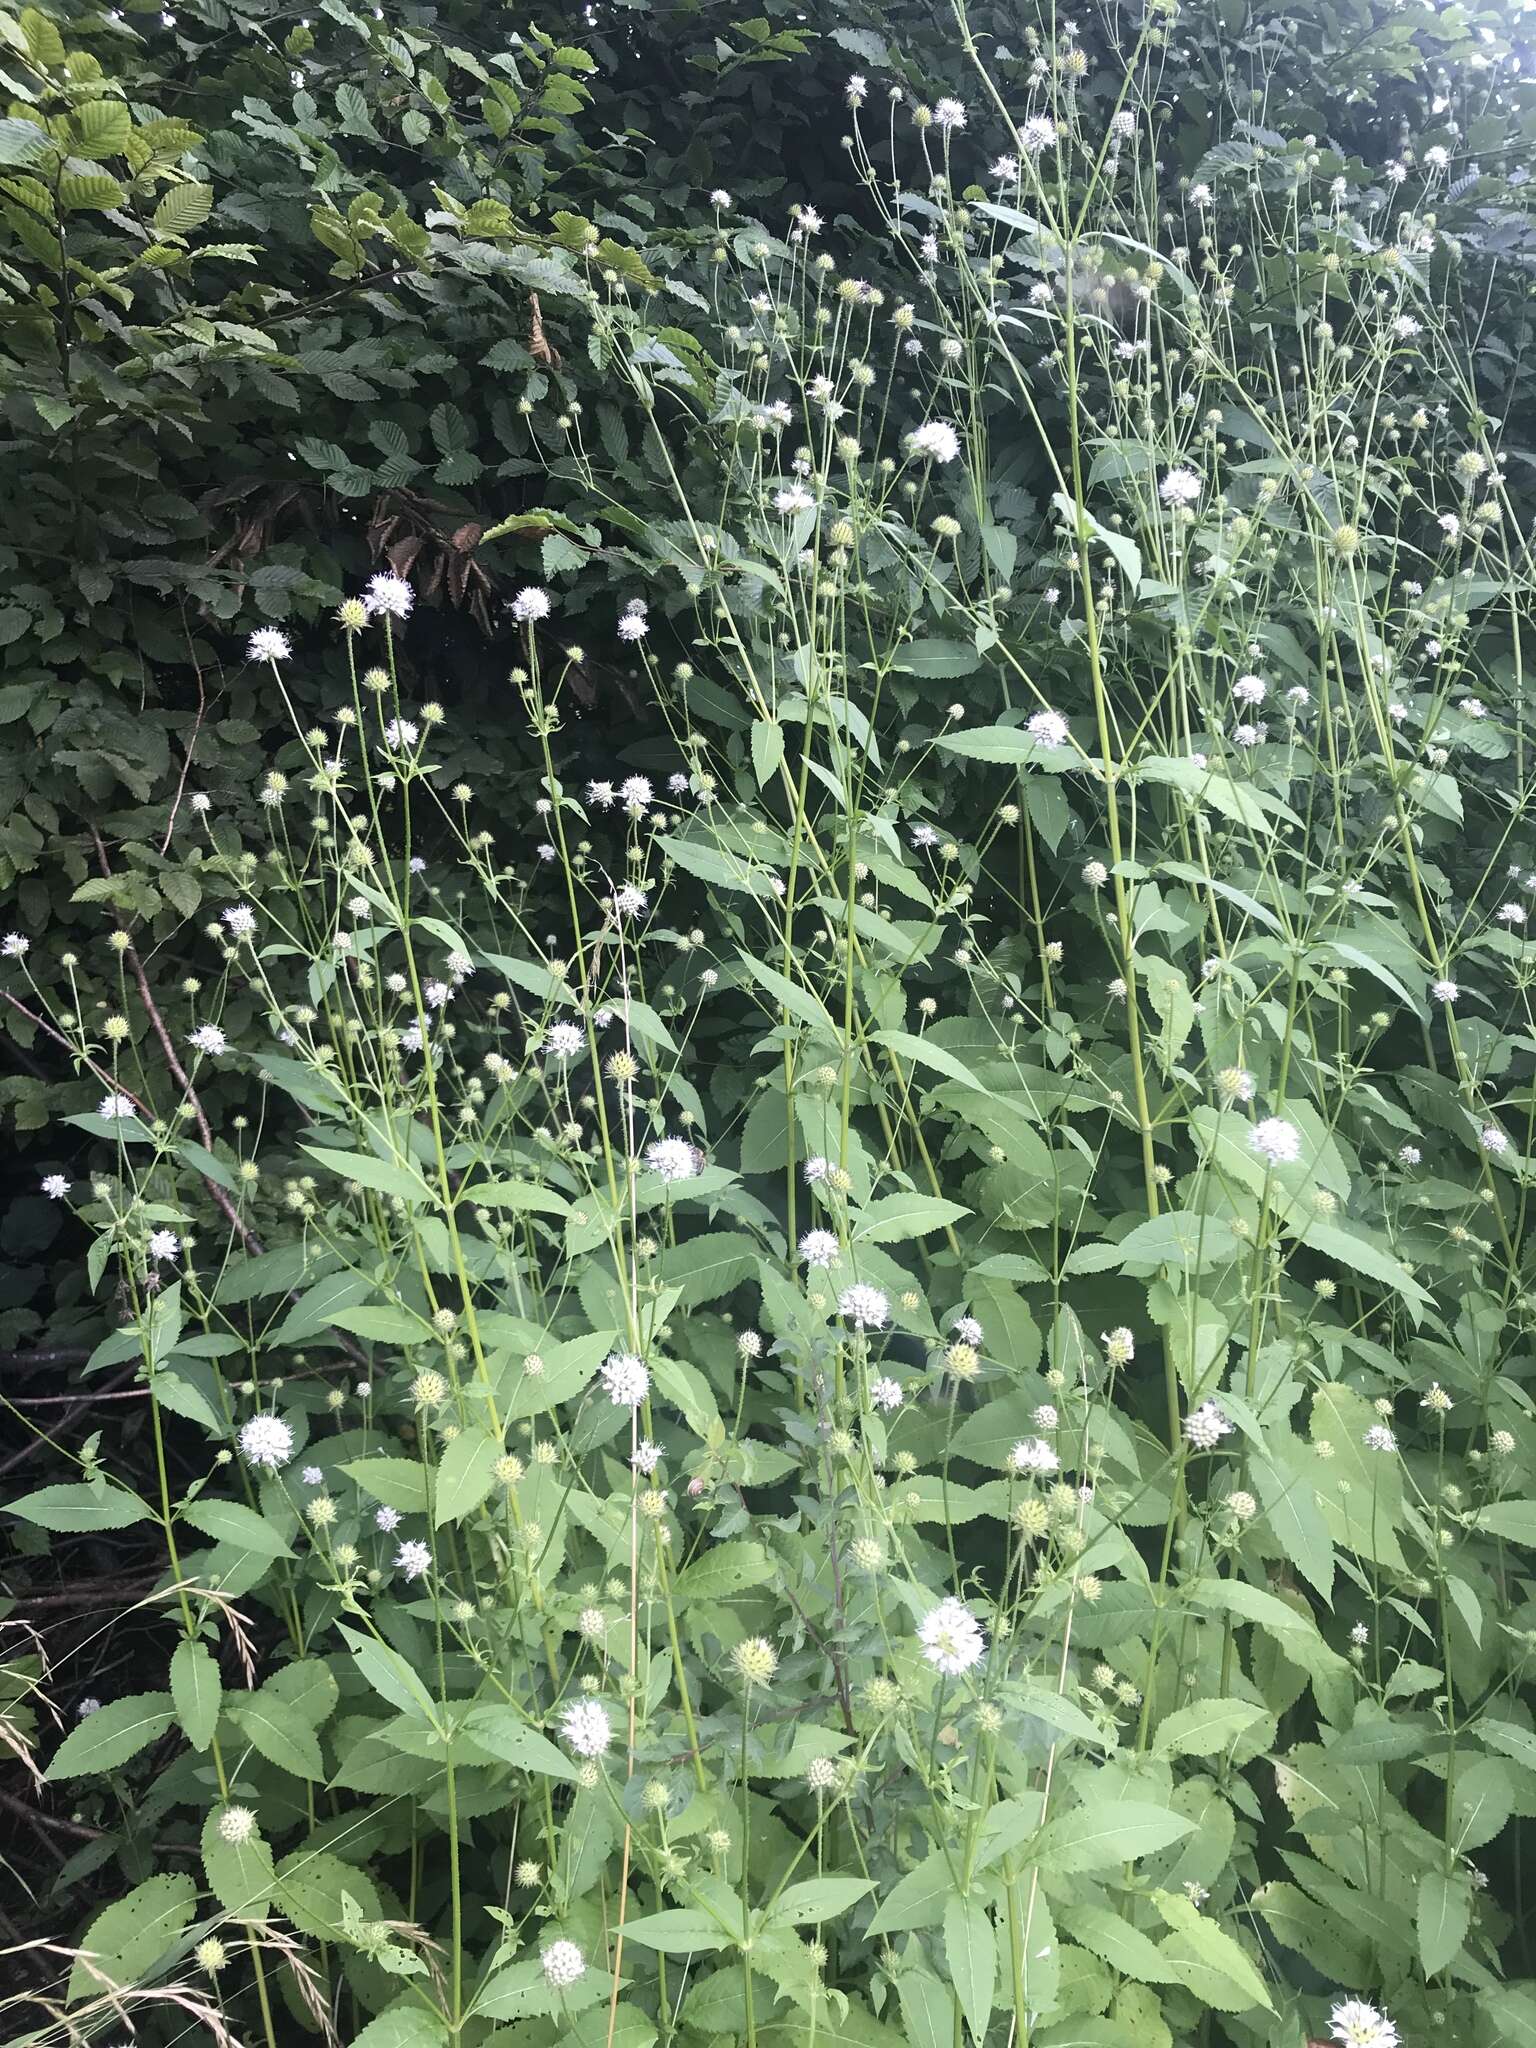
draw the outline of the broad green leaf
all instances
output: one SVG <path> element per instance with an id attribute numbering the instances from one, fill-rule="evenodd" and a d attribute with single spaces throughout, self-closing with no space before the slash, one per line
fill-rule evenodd
<path id="1" fill-rule="evenodd" d="M 1164 1848 L 1190 1832 L 1192 1823 L 1168 1809 L 1139 1800 L 1091 1797 L 1070 1812 L 1058 1816 L 1050 1825 L 1052 1867 L 1070 1873 L 1106 1868 L 1131 1861 Z"/>
<path id="2" fill-rule="evenodd" d="M 702 1912 L 691 1909 L 667 1909 L 626 1923 L 625 1938 L 642 1947 L 666 1953 L 684 1954 L 710 1952 L 735 1944 L 739 1937 L 727 1934 L 714 1919 Z"/>
<path id="3" fill-rule="evenodd" d="M 1208 1756 L 1227 1751 L 1247 1731 L 1268 1718 L 1264 1708 L 1234 1698 L 1196 1702 L 1167 1716 L 1158 1724 L 1153 1743 L 1154 1756 L 1193 1755 Z"/>
<path id="4" fill-rule="evenodd" d="M 1489 1504 L 1478 1511 L 1475 1525 L 1480 1532 L 1536 1549 L 1536 1500 L 1503 1500 Z"/>
<path id="5" fill-rule="evenodd" d="M 482 1502 L 493 1486 L 495 1465 L 504 1452 L 501 1441 L 484 1428 L 474 1426 L 463 1429 L 445 1448 L 438 1467 L 434 1519 L 436 1528 L 462 1519 Z"/>
<path id="6" fill-rule="evenodd" d="M 201 1837 L 203 1865 L 207 1881 L 224 1910 L 239 1920 L 263 1920 L 275 1888 L 274 1864 L 271 1850 L 253 1823 L 249 1834 L 239 1839 L 228 1839 L 251 1817 L 247 1808 L 214 1804 L 207 1814 Z"/>
<path id="7" fill-rule="evenodd" d="M 972 1213 L 962 1205 L 936 1196 L 905 1192 L 881 1198 L 869 1204 L 856 1220 L 855 1241 L 890 1243 L 907 1241 L 950 1226 Z"/>
<path id="8" fill-rule="evenodd" d="M 762 1544 L 749 1540 L 730 1540 L 707 1547 L 679 1573 L 674 1583 L 674 1599 L 680 1610 L 697 1602 L 713 1601 L 773 1581 L 778 1567 Z"/>
<path id="9" fill-rule="evenodd" d="M 153 1876 L 96 1915 L 79 1943 L 80 1954 L 71 1971 L 67 1996 L 70 2003 L 98 1996 L 107 1988 L 134 1988 L 150 1978 L 156 1964 L 167 1954 L 191 1920 L 196 1909 L 197 1887 L 191 1876 L 180 1872 Z"/>
<path id="10" fill-rule="evenodd" d="M 352 2037 L 351 2048 L 448 2048 L 450 2038 L 447 2023 L 439 2014 L 417 2003 L 402 2003 L 381 2013 Z"/>
<path id="11" fill-rule="evenodd" d="M 385 1643 L 343 1623 L 337 1623 L 339 1632 L 350 1648 L 360 1674 L 376 1693 L 403 1714 L 428 1723 L 436 1723 L 436 1706 L 431 1693 L 409 1662 Z"/>
<path id="12" fill-rule="evenodd" d="M 386 1304 L 365 1303 L 338 1309 L 327 1318 L 331 1325 L 371 1342 L 389 1345 L 421 1344 L 434 1336 L 427 1323 L 406 1311 Z"/>
<path id="13" fill-rule="evenodd" d="M 1237 2012 L 1257 2006 L 1274 2010 L 1262 1978 L 1244 1949 L 1212 1919 L 1181 1894 L 1154 1892 L 1152 1902 L 1173 1931 L 1160 1944 L 1161 1954 L 1180 1979 L 1201 2001 L 1222 2011 Z"/>
<path id="14" fill-rule="evenodd" d="M 1178 1982 L 1176 1971 L 1153 1940 L 1119 1914 L 1092 1903 L 1080 1902 L 1072 1907 L 1071 1924 L 1073 1938 L 1122 1974 L 1147 1983 Z"/>
<path id="15" fill-rule="evenodd" d="M 775 721 L 759 720 L 753 724 L 751 731 L 751 748 L 755 778 L 759 788 L 765 787 L 777 774 L 785 756 L 785 739 L 783 727 Z"/>
<path id="16" fill-rule="evenodd" d="M 299 1849 L 288 1855 L 277 1865 L 274 1901 L 301 1931 L 320 1941 L 342 1940 L 346 1924 L 345 1900 L 351 1898 L 365 1921 L 383 1918 L 382 1904 L 376 1886 L 367 1871 L 347 1863 L 331 1851 Z"/>
<path id="17" fill-rule="evenodd" d="M 170 1727 L 175 1714 L 172 1694 L 159 1691 L 121 1697 L 95 1710 L 73 1728 L 57 1750 L 44 1775 L 48 1781 L 82 1777 L 116 1768 L 129 1760 Z"/>
<path id="18" fill-rule="evenodd" d="M 545 1736 L 530 1726 L 514 1708 L 500 1704 L 487 1704 L 474 1707 L 463 1720 L 464 1730 L 483 1750 L 516 1768 L 559 1780 L 574 1781 L 578 1773 L 575 1764 Z"/>
<path id="19" fill-rule="evenodd" d="M 261 1515 L 242 1503 L 202 1497 L 186 1504 L 181 1511 L 181 1519 L 211 1538 L 254 1555 L 271 1559 L 294 1556 L 291 1546 Z"/>
<path id="20" fill-rule="evenodd" d="M 1460 1953 L 1470 1924 L 1472 1905 L 1472 1880 L 1461 1869 L 1449 1873 L 1435 1866 L 1419 1877 L 1416 1907 L 1416 1925 L 1420 1963 L 1426 1978 L 1431 1978 L 1450 1965 Z"/>
<path id="21" fill-rule="evenodd" d="M 313 1730 L 288 1702 L 264 1688 L 234 1701 L 226 1697 L 226 1715 L 262 1756 L 283 1771 L 306 1780 L 321 1780 L 325 1774 L 319 1743 Z"/>
<path id="22" fill-rule="evenodd" d="M 380 1159 L 370 1153 L 345 1151 L 305 1144 L 302 1149 L 324 1169 L 366 1189 L 402 1199 L 409 1204 L 434 1204 L 437 1198 L 418 1172 L 404 1165 Z"/>
<path id="23" fill-rule="evenodd" d="M 762 1917 L 765 1928 L 818 1923 L 841 1915 L 866 1896 L 874 1888 L 871 1880 L 847 1877 L 829 1876 L 805 1880 L 788 1886 Z"/>
<path id="24" fill-rule="evenodd" d="M 983 2043 L 992 2013 L 997 1963 L 997 1943 L 991 1922 L 978 1899 L 953 1895 L 944 1909 L 943 1934 L 945 1960 L 973 2041 Z"/>
<path id="25" fill-rule="evenodd" d="M 755 1240 L 739 1232 L 720 1231 L 693 1236 L 662 1253 L 655 1265 L 656 1278 L 665 1286 L 681 1288 L 680 1305 L 688 1309 L 719 1298 L 756 1275 L 760 1248 Z"/>
<path id="26" fill-rule="evenodd" d="M 81 1482 L 48 1486 L 7 1504 L 5 1511 L 50 1531 L 67 1532 L 124 1528 L 152 1518 L 151 1510 L 121 1486 Z"/>
<path id="27" fill-rule="evenodd" d="M 170 1685 L 176 1718 L 194 1749 L 202 1751 L 209 1749 L 217 1725 L 222 1689 L 218 1664 L 206 1645 L 199 1640 L 184 1638 L 173 1652 L 170 1668 Z"/>
<path id="28" fill-rule="evenodd" d="M 341 1473 L 353 1481 L 370 1497 L 402 1513 L 424 1513 L 428 1504 L 428 1474 L 424 1467 L 415 1461 L 397 1457 L 382 1456 L 350 1461 L 338 1467 Z"/>
<path id="29" fill-rule="evenodd" d="M 539 1414 L 582 1394 L 589 1387 L 604 1357 L 616 1344 L 616 1333 L 608 1329 L 545 1347 L 525 1357 L 520 1368 L 513 1368 L 506 1411 L 507 1419 L 515 1421 Z"/>

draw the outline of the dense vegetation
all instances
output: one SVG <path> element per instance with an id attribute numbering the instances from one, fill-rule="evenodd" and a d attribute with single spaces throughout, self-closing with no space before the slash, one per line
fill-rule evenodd
<path id="1" fill-rule="evenodd" d="M 1504 15 L 1356 5 L 1280 19 L 1232 4 L 1055 14 L 917 7 L 545 11 L 196 5 L 0 12 L 0 341 L 9 516 L 0 522 L 0 871 L 9 1171 L 0 1363 L 5 1418 L 6 2042 L 325 2041 L 368 2048 L 789 2048 L 1174 2048 L 1536 2044 L 1526 1853 L 1535 1809 L 1536 1256 L 1523 1240 L 1536 1169 L 1531 702 L 1530 90 Z"/>

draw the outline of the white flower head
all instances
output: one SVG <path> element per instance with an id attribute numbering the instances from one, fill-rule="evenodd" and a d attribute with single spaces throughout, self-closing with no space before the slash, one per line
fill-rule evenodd
<path id="1" fill-rule="evenodd" d="M 1219 1441 L 1233 1432 L 1233 1425 L 1217 1403 L 1207 1400 L 1187 1417 L 1183 1426 L 1184 1434 L 1191 1446 L 1200 1450 L 1212 1450 Z"/>
<path id="2" fill-rule="evenodd" d="M 210 1022 L 198 1026 L 189 1034 L 188 1043 L 194 1050 L 211 1057 L 222 1054 L 228 1050 L 226 1035 L 220 1027 Z"/>
<path id="3" fill-rule="evenodd" d="M 1159 484 L 1159 496 L 1165 504 L 1181 508 L 1189 508 L 1198 502 L 1203 487 L 1201 479 L 1195 471 L 1187 467 L 1180 466 L 1167 470 Z"/>
<path id="4" fill-rule="evenodd" d="M 1332 2009 L 1330 2023 L 1332 2035 L 1341 2048 L 1399 2048 L 1400 2037 L 1395 2024 L 1378 2010 L 1363 2001 L 1351 1999 L 1340 2003 Z"/>
<path id="5" fill-rule="evenodd" d="M 650 1386 L 650 1373 L 638 1357 L 628 1353 L 612 1353 L 599 1370 L 604 1389 L 615 1406 L 636 1408 L 646 1399 Z"/>
<path id="6" fill-rule="evenodd" d="M 1016 1473 L 1053 1474 L 1060 1469 L 1060 1458 L 1054 1449 L 1040 1437 L 1023 1440 L 1015 1444 L 1010 1454 L 1010 1466 Z"/>
<path id="7" fill-rule="evenodd" d="M 695 1148 L 685 1138 L 667 1137 L 648 1145 L 645 1155 L 645 1164 L 668 1184 L 683 1182 L 696 1176 L 699 1169 Z"/>
<path id="8" fill-rule="evenodd" d="M 292 652 L 291 645 L 286 635 L 277 629 L 269 627 L 255 629 L 250 635 L 247 648 L 247 658 L 254 662 L 278 662 L 290 659 Z"/>
<path id="9" fill-rule="evenodd" d="M 1508 1149 L 1510 1141 L 1506 1134 L 1495 1124 L 1489 1123 L 1480 1130 L 1478 1143 L 1484 1152 L 1495 1156 L 1503 1154 Z"/>
<path id="10" fill-rule="evenodd" d="M 890 1376 L 881 1376 L 872 1381 L 869 1388 L 870 1399 L 874 1406 L 884 1412 L 891 1412 L 900 1407 L 903 1401 L 903 1391 L 900 1383 Z"/>
<path id="11" fill-rule="evenodd" d="M 886 1294 L 878 1288 L 864 1283 L 853 1283 L 841 1291 L 838 1297 L 838 1312 L 860 1330 L 883 1328 L 890 1318 L 890 1302 Z"/>
<path id="12" fill-rule="evenodd" d="M 274 1472 L 289 1462 L 293 1454 L 295 1441 L 293 1429 L 280 1418 L 269 1414 L 258 1414 L 248 1419 L 241 1427 L 238 1438 L 241 1453 L 249 1463 L 261 1469 Z"/>
<path id="13" fill-rule="evenodd" d="M 833 1233 L 822 1229 L 814 1229 L 804 1234 L 799 1242 L 799 1250 L 807 1265 L 812 1268 L 828 1268 L 836 1262 L 840 1255 L 839 1241 Z"/>
<path id="14" fill-rule="evenodd" d="M 409 583 L 393 573 L 384 573 L 373 576 L 368 585 L 364 597 L 365 609 L 370 616 L 382 616 L 403 620 L 409 617 L 414 603 L 414 595 Z"/>
<path id="15" fill-rule="evenodd" d="M 416 1540 L 408 1540 L 401 1543 L 394 1558 L 395 1567 L 403 1572 L 408 1581 L 413 1581 L 425 1575 L 432 1567 L 432 1553 L 427 1543 Z"/>
<path id="16" fill-rule="evenodd" d="M 579 1054 L 585 1047 L 586 1042 L 584 1033 L 578 1025 L 568 1020 L 558 1020 L 550 1026 L 545 1036 L 543 1049 L 550 1058 L 564 1061 Z"/>
<path id="17" fill-rule="evenodd" d="M 951 97 L 937 99 L 933 110 L 935 121 L 940 128 L 947 131 L 965 129 L 968 114 L 963 103 Z"/>
<path id="18" fill-rule="evenodd" d="M 1251 1149 L 1271 1165 L 1294 1162 L 1299 1159 L 1301 1151 L 1301 1133 L 1295 1125 L 1280 1117 L 1271 1117 L 1262 1120 L 1251 1129 L 1249 1140 Z"/>
<path id="19" fill-rule="evenodd" d="M 552 603 L 549 593 L 541 587 L 529 585 L 520 589 L 511 603 L 511 613 L 516 622 L 526 624 L 540 621 L 550 616 Z"/>
<path id="20" fill-rule="evenodd" d="M 590 1759 L 600 1756 L 608 1750 L 614 1736 L 606 1710 L 597 1701 L 583 1700 L 568 1705 L 561 1718 L 560 1731 L 562 1739 L 577 1755 Z"/>
<path id="21" fill-rule="evenodd" d="M 1053 750 L 1067 745 L 1070 735 L 1070 730 L 1066 719 L 1057 711 L 1048 708 L 1035 713 L 1027 722 L 1025 729 L 1028 737 L 1038 745 Z"/>
<path id="22" fill-rule="evenodd" d="M 985 1635 L 979 1623 L 967 1607 L 957 1599 L 950 1597 L 941 1601 L 921 1622 L 917 1633 L 925 1658 L 945 1677 L 959 1676 L 972 1669 L 985 1653 Z"/>
<path id="23" fill-rule="evenodd" d="M 63 1174 L 53 1172 L 43 1177 L 40 1185 L 43 1193 L 49 1200 L 62 1200 L 69 1192 L 71 1184 Z"/>
<path id="24" fill-rule="evenodd" d="M 567 1989 L 575 1985 L 586 1973 L 587 1965 L 581 1950 L 575 1942 L 561 1938 L 552 1943 L 541 1955 L 541 1967 L 547 1983 L 557 1990 Z"/>
<path id="25" fill-rule="evenodd" d="M 935 420 L 924 423 L 907 436 L 907 445 L 910 453 L 943 465 L 954 461 L 960 454 L 960 440 L 955 428 L 947 422 Z"/>

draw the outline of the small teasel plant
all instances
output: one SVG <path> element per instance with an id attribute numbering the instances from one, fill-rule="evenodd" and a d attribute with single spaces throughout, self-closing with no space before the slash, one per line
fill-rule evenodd
<path id="1" fill-rule="evenodd" d="M 151 1483 L 114 1473 L 96 1438 L 65 1446 L 80 1475 L 12 1504 L 34 1530 L 138 1529 L 155 1558 L 158 1667 L 144 1689 L 80 1703 L 44 1774 L 154 1866 L 82 1931 L 95 1999 L 151 1983 L 273 2047 L 297 2026 L 364 2043 L 1173 2042 L 1520 2040 L 1536 2006 L 1520 1944 L 1520 1842 L 1536 1760 L 1529 1693 L 1531 1048 L 1525 643 L 1532 578 L 1514 475 L 1470 370 L 1432 153 L 1374 172 L 1250 124 L 1172 186 L 1153 125 L 1161 15 L 1135 41 L 1108 122 L 1084 118 L 1084 48 L 1059 22 L 1005 75 L 956 8 L 958 75 L 930 105 L 851 77 L 847 142 L 867 221 L 730 222 L 687 328 L 596 272 L 590 350 L 641 410 L 663 502 L 582 574 L 612 582 L 609 637 L 664 708 L 670 744 L 574 773 L 590 656 L 562 624 L 575 590 L 528 583 L 507 620 L 532 771 L 512 796 L 444 772 L 453 713 L 414 691 L 410 580 L 385 572 L 340 605 L 330 645 L 259 628 L 248 647 L 280 702 L 302 660 L 334 680 L 324 725 L 294 724 L 264 786 L 260 847 L 194 793 L 177 832 L 209 902 L 206 975 L 157 1002 L 125 925 L 46 1019 L 100 1095 L 71 1121 L 99 1147 L 89 1183 L 47 1188 L 94 1232 L 88 1270 L 120 1312 L 92 1367 L 130 1366 L 143 1393 Z M 602 442 L 573 411 L 551 462 L 625 509 Z M 202 1105 L 214 1072 L 245 1104 L 215 1129 Z M 46 1003 L 16 942 L 17 1000 Z"/>

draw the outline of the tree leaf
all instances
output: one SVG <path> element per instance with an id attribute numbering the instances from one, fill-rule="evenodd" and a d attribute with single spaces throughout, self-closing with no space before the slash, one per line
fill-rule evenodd
<path id="1" fill-rule="evenodd" d="M 1472 1907 L 1472 1887 L 1470 1878 L 1463 1871 L 1447 1872 L 1435 1866 L 1420 1876 L 1417 1889 L 1416 1922 L 1420 1963 L 1426 1978 L 1431 1978 L 1449 1966 L 1461 1952 L 1470 1923 Z"/>

